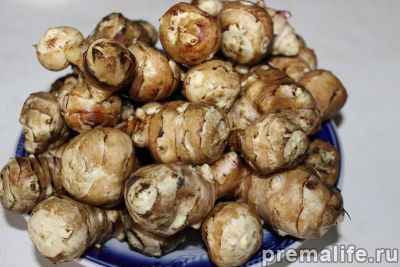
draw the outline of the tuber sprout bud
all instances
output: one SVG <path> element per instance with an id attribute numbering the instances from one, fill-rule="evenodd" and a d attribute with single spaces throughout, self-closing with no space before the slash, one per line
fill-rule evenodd
<path id="1" fill-rule="evenodd" d="M 160 20 L 160 40 L 163 47 L 168 54 L 175 61 L 179 63 L 191 66 L 204 62 L 206 60 L 211 59 L 220 47 L 221 34 L 218 22 L 207 13 L 193 5 L 182 2 L 173 6 L 164 14 Z"/>
<path id="2" fill-rule="evenodd" d="M 69 62 L 66 58 L 65 53 L 66 49 L 73 47 L 78 47 L 83 41 L 83 36 L 81 32 L 73 28 L 69 27 L 57 27 L 55 28 L 49 28 L 46 32 L 41 38 L 36 46 L 36 51 L 38 59 L 42 66 L 49 70 L 58 71 L 62 70 L 69 66 Z"/>

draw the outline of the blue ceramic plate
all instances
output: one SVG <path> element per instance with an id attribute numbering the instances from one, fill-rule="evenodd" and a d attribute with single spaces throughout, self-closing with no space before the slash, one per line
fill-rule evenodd
<path id="1" fill-rule="evenodd" d="M 121 266 L 119 267 L 146 266 L 201 267 L 214 266 L 210 261 L 202 241 L 199 231 L 189 230 L 186 239 L 187 241 L 179 246 L 176 250 L 160 258 L 151 257 L 145 256 L 130 249 L 126 242 L 120 242 L 116 239 L 112 239 L 107 242 L 100 248 L 91 248 L 85 253 L 84 258 L 88 260 L 104 266 L 110 267 Z M 280 237 L 265 229 L 262 247 L 244 266 L 249 266 L 262 261 L 262 250 L 273 251 L 275 255 L 285 249 L 298 247 L 302 244 L 302 240 L 290 237 Z M 328 142 L 338 149 L 342 156 L 340 142 L 336 132 L 335 124 L 331 121 L 323 124 L 321 130 L 316 134 L 315 138 Z M 24 139 L 23 134 L 18 143 L 16 152 L 16 156 L 28 156 L 23 147 Z M 342 175 L 340 175 L 337 185 L 337 187 L 341 188 Z"/>

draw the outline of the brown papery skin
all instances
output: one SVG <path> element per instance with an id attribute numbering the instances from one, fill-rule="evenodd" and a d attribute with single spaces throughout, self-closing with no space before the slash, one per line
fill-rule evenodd
<path id="1" fill-rule="evenodd" d="M 192 4 L 181 2 L 171 7 L 161 18 L 159 31 L 161 44 L 169 56 L 175 61 L 182 64 L 192 66 L 203 62 L 212 58 L 220 47 L 221 39 L 221 31 L 217 20 L 207 13 Z"/>
<path id="2" fill-rule="evenodd" d="M 314 139 L 310 144 L 309 148 L 308 153 L 304 161 L 304 165 L 314 168 L 319 174 L 322 181 L 329 185 L 334 186 L 337 181 L 339 177 L 340 171 L 340 164 L 341 160 L 339 151 L 335 147 L 330 144 L 319 139 Z"/>
<path id="3" fill-rule="evenodd" d="M 130 52 L 133 54 L 137 61 L 136 76 L 127 91 L 127 95 L 136 101 L 143 102 L 153 101 L 163 99 L 168 97 L 175 92 L 178 87 L 181 75 L 181 71 L 178 65 L 164 53 L 144 43 L 137 42 L 128 47 Z"/>
<path id="4" fill-rule="evenodd" d="M 189 226 L 198 228 L 201 222 L 213 207 L 217 196 L 217 191 L 214 183 L 212 183 L 213 176 L 209 165 L 195 166 L 179 164 L 152 164 L 143 167 L 134 172 L 126 182 L 124 197 L 126 206 L 134 222 L 141 225 L 145 229 L 150 232 L 161 235 L 169 236 L 174 234 Z"/>
<path id="5" fill-rule="evenodd" d="M 244 130 L 232 131 L 229 142 L 231 146 L 248 164 L 254 171 L 265 175 L 276 171 L 295 167 L 303 160 L 307 151 L 309 142 L 307 134 L 284 116 L 280 114 L 272 114 L 264 115 L 254 121 Z"/>
<path id="6" fill-rule="evenodd" d="M 71 134 L 61 113 L 60 105 L 55 97 L 51 94 L 46 92 L 38 92 L 30 95 L 25 101 L 21 110 L 19 121 L 23 128 L 24 136 L 25 136 L 24 149 L 31 154 L 39 154 L 47 150 L 60 146 L 67 141 Z"/>
<path id="7" fill-rule="evenodd" d="M 0 178 L 0 199 L 4 208 L 15 213 L 28 213 L 41 201 L 55 194 L 63 194 L 66 192 L 62 187 L 60 177 L 60 161 L 58 158 L 50 157 L 22 157 L 10 159 L 1 171 Z"/>
<path id="8" fill-rule="evenodd" d="M 232 129 L 244 129 L 253 121 L 262 115 L 273 113 L 281 113 L 297 125 L 308 134 L 314 133 L 319 129 L 321 122 L 321 118 L 314 99 L 310 92 L 305 88 L 290 78 L 282 71 L 263 65 L 251 70 L 242 82 L 244 89 L 240 97 L 234 104 L 228 115 L 229 124 Z"/>
<path id="9" fill-rule="evenodd" d="M 112 236 L 117 226 L 119 218 L 117 210 L 106 210 L 90 206 L 71 199 L 65 196 L 59 197 L 52 197 L 38 204 L 33 210 L 28 220 L 28 231 L 31 239 L 40 253 L 54 263 L 59 263 L 73 260 L 78 258 L 91 246 L 97 243 L 103 242 Z"/>
<path id="10" fill-rule="evenodd" d="M 122 108 L 122 103 L 120 97 L 117 95 L 111 95 L 105 98 L 96 94 L 103 89 L 92 86 L 80 77 L 76 82 L 66 83 L 59 91 L 60 93 L 59 97 L 62 105 L 62 114 L 68 126 L 79 133 L 87 131 L 97 127 L 114 127 L 119 121 Z"/>
<path id="11" fill-rule="evenodd" d="M 306 73 L 299 82 L 306 88 L 310 91 L 316 101 L 317 107 L 321 111 L 322 120 L 325 121 L 329 119 L 340 111 L 345 104 L 347 100 L 347 91 L 338 77 L 334 75 L 331 71 L 319 69 Z"/>
<path id="12" fill-rule="evenodd" d="M 140 224 L 136 224 L 131 217 L 127 211 L 122 213 L 121 217 L 123 226 L 123 230 L 124 234 L 126 240 L 133 249 L 145 255 L 155 257 L 159 257 L 168 253 L 172 251 L 181 243 L 185 241 L 185 234 L 183 230 L 173 235 L 169 236 L 164 236 L 152 233 L 143 228 Z"/>
<path id="13" fill-rule="evenodd" d="M 314 170 L 309 168 L 300 167 L 275 174 L 266 177 L 258 176 L 254 174 L 247 176 L 238 191 L 238 197 L 243 201 L 247 203 L 253 208 L 263 221 L 269 225 L 281 235 L 290 235 L 295 237 L 304 239 L 319 238 L 330 228 L 343 220 L 344 211 L 343 206 L 343 200 L 339 191 L 332 187 L 324 184 Z"/>
<path id="14" fill-rule="evenodd" d="M 214 107 L 203 103 L 192 103 L 176 100 L 178 101 L 171 101 L 162 105 L 157 105 L 156 112 L 141 117 L 140 113 L 144 113 L 143 109 L 152 103 L 147 104 L 141 109 L 136 110 L 138 120 L 137 127 L 132 136 L 132 138 L 136 146 L 148 148 L 157 163 L 171 163 L 175 162 L 199 164 L 210 163 L 218 159 L 221 155 L 225 147 L 229 133 L 229 128 L 226 121 L 225 115 Z"/>

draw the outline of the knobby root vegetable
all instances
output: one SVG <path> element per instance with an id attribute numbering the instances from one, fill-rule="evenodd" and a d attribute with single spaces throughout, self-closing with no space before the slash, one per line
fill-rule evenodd
<path id="1" fill-rule="evenodd" d="M 56 158 L 32 157 L 22 157 L 20 158 L 11 158 L 1 171 L 0 182 L 0 196 L 1 202 L 4 208 L 15 213 L 28 213 L 41 201 L 55 194 L 62 194 L 66 191 L 62 187 L 60 179 L 59 170 L 60 160 Z"/>
<path id="2" fill-rule="evenodd" d="M 175 249 L 179 244 L 185 241 L 185 236 L 184 231 L 179 232 L 176 234 L 169 236 L 164 236 L 155 234 L 150 232 L 146 230 L 140 225 L 135 223 L 130 216 L 128 212 L 122 212 L 121 218 L 123 226 L 123 230 L 126 240 L 133 249 L 141 253 L 146 255 L 155 257 L 159 257 L 168 253 Z"/>
<path id="3" fill-rule="evenodd" d="M 232 131 L 229 142 L 235 151 L 239 153 L 242 157 L 251 167 L 255 171 L 265 175 L 279 170 L 296 167 L 304 158 L 308 147 L 309 142 L 307 134 L 289 120 L 284 116 L 280 114 L 272 114 L 265 115 L 254 121 L 244 130 Z"/>
<path id="4" fill-rule="evenodd" d="M 114 231 L 117 227 L 119 217 L 117 210 L 106 210 L 90 206 L 71 199 L 65 196 L 57 197 L 53 196 L 39 203 L 33 210 L 28 220 L 28 231 L 32 241 L 40 253 L 54 263 L 59 263 L 73 260 L 79 257 L 91 246 L 95 244 L 104 242 L 113 235 Z"/>
<path id="5" fill-rule="evenodd" d="M 61 169 L 60 173 L 63 187 L 73 198 L 88 204 L 106 207 L 114 206 L 120 203 L 123 197 L 123 187 L 126 180 L 135 166 L 135 151 L 130 136 L 117 129 L 107 128 L 96 128 L 78 135 L 71 140 L 64 149 L 61 156 Z"/>
<path id="6" fill-rule="evenodd" d="M 36 49 L 37 57 L 42 66 L 50 70 L 55 71 L 59 71 L 67 68 L 70 64 L 66 57 L 65 53 L 67 49 L 74 47 L 78 47 L 82 43 L 84 39 L 82 33 L 76 29 L 69 27 L 55 27 L 53 28 L 49 28 L 41 38 L 38 43 L 35 47 Z"/>
<path id="7" fill-rule="evenodd" d="M 317 107 L 321 111 L 322 120 L 325 121 L 331 118 L 331 117 L 339 112 L 346 102 L 347 98 L 347 92 L 345 88 L 339 79 L 330 71 L 320 69 L 318 70 L 314 70 L 307 73 L 301 78 L 299 82 L 306 88 L 310 91 L 316 101 Z"/>
<path id="8" fill-rule="evenodd" d="M 320 177 L 323 182 L 329 185 L 334 186 L 337 181 L 339 177 L 340 171 L 340 156 L 339 152 L 335 147 L 330 144 L 319 139 L 314 139 L 310 144 L 309 148 L 308 153 L 304 161 L 304 165 L 314 168 L 318 172 Z"/>
<path id="9" fill-rule="evenodd" d="M 258 250 L 261 247 L 263 238 L 263 229 L 260 220 L 254 211 L 246 203 L 234 202 L 219 202 L 213 209 L 202 224 L 201 230 L 203 241 L 205 242 L 211 261 L 218 266 L 239 266 L 247 262 Z"/>
<path id="10" fill-rule="evenodd" d="M 66 84 L 59 89 L 60 93 L 59 97 L 61 102 L 62 114 L 67 125 L 72 129 L 81 133 L 97 127 L 114 127 L 120 120 L 122 108 L 122 102 L 120 96 L 114 94 L 105 98 L 96 96 L 96 93 L 102 90 L 102 89 L 89 84 L 80 76 L 76 81 L 72 81 Z"/>
<path id="11" fill-rule="evenodd" d="M 247 65 L 254 65 L 261 61 L 272 49 L 273 37 L 273 29 L 272 20 L 269 14 L 261 7 L 256 4 L 246 1 L 235 1 L 231 2 L 227 1 L 223 1 L 223 7 L 217 16 L 220 23 L 222 34 L 222 38 L 221 51 L 226 57 L 236 63 Z"/>
<path id="12" fill-rule="evenodd" d="M 230 152 L 223 154 L 220 159 L 219 159 L 210 166 L 212 170 L 217 188 L 217 198 L 228 197 L 232 197 L 237 189 L 241 183 L 243 178 L 251 171 L 243 165 L 244 164 L 238 154 L 234 151 L 230 151 Z"/>
<path id="13" fill-rule="evenodd" d="M 67 59 L 76 66 L 86 82 L 102 89 L 105 98 L 118 91 L 129 86 L 132 82 L 135 75 L 136 63 L 136 59 L 130 52 L 128 49 L 116 41 L 102 38 L 104 39 L 95 39 L 88 47 L 76 47 L 68 49 L 66 52 Z"/>
<path id="14" fill-rule="evenodd" d="M 323 183 L 316 172 L 312 168 L 297 167 L 297 168 L 277 173 L 267 177 L 258 176 L 253 173 L 245 178 L 238 191 L 238 197 L 243 201 L 249 204 L 261 218 L 277 232 L 281 235 L 290 235 L 301 239 L 319 238 L 331 227 L 342 221 L 344 216 L 343 201 L 341 194 L 338 190 Z"/>
<path id="15" fill-rule="evenodd" d="M 221 33 L 218 21 L 209 14 L 200 9 L 194 5 L 182 2 L 171 7 L 161 18 L 159 31 L 161 44 L 169 56 L 176 62 L 190 66 L 198 64 L 212 58 L 220 47 L 221 39 Z"/>
<path id="16" fill-rule="evenodd" d="M 153 164 L 142 167 L 132 174 L 126 183 L 124 197 L 126 206 L 134 222 L 140 225 L 148 231 L 159 235 L 170 236 L 180 231 L 189 226 L 198 228 L 201 222 L 213 207 L 217 196 L 217 191 L 214 183 L 212 182 L 213 176 L 211 169 L 208 165 L 197 166 L 177 164 Z"/>
<path id="17" fill-rule="evenodd" d="M 155 28 L 149 22 L 142 20 L 131 20 L 127 18 L 121 13 L 113 12 L 104 17 L 96 26 L 92 33 L 85 39 L 85 45 L 88 46 L 92 42 L 98 39 L 106 38 L 112 40 L 119 42 L 122 46 L 128 47 L 137 41 L 146 43 L 150 45 L 154 45 L 157 41 L 158 35 Z"/>
<path id="18" fill-rule="evenodd" d="M 186 73 L 183 84 L 183 92 L 186 98 L 191 102 L 200 102 L 212 105 L 227 112 L 232 106 L 239 94 L 241 89 L 240 82 L 240 77 L 233 67 L 231 63 L 221 60 L 214 59 L 190 68 Z"/>
<path id="19" fill-rule="evenodd" d="M 136 42 L 129 46 L 128 49 L 136 59 L 137 63 L 136 74 L 132 83 L 127 91 L 127 95 L 134 100 L 143 102 L 163 99 L 172 95 L 178 87 L 180 79 L 181 71 L 179 66 L 165 54 L 157 49 L 143 43 Z"/>
<path id="20" fill-rule="evenodd" d="M 201 103 L 192 103 L 176 100 L 178 101 L 171 101 L 162 105 L 155 103 L 146 104 L 143 108 L 136 109 L 137 126 L 132 136 L 135 145 L 141 147 L 147 147 L 157 163 L 164 163 L 177 162 L 198 164 L 209 163 L 218 159 L 221 155 L 225 147 L 229 133 L 229 128 L 225 119 L 225 115 L 214 107 Z M 146 108 L 148 105 L 152 108 Z"/>
<path id="21" fill-rule="evenodd" d="M 267 65 L 262 65 L 251 69 L 247 76 L 242 82 L 244 89 L 241 95 L 234 104 L 228 114 L 228 118 L 231 129 L 244 129 L 254 120 L 264 114 L 275 113 L 279 112 L 285 116 L 297 125 L 308 134 L 314 133 L 319 129 L 321 121 L 320 115 L 313 97 L 309 91 L 286 75 L 284 72 L 273 68 Z"/>
<path id="22" fill-rule="evenodd" d="M 35 154 L 41 153 L 48 149 L 52 149 L 62 145 L 62 144 L 66 142 L 71 135 L 71 132 L 67 126 L 62 115 L 60 106 L 56 98 L 52 94 L 45 92 L 38 92 L 30 95 L 24 103 L 21 111 L 19 120 L 21 125 L 22 125 L 25 138 L 24 148 L 28 153 Z"/>

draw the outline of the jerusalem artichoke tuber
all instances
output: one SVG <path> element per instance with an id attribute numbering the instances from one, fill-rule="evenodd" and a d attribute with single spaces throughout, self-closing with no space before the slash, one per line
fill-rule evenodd
<path id="1" fill-rule="evenodd" d="M 55 194 L 62 194 L 66 191 L 62 187 L 59 172 L 60 159 L 52 157 L 22 157 L 20 158 L 11 158 L 3 168 L 0 175 L 0 197 L 2 205 L 6 209 L 16 213 L 28 213 L 41 201 Z"/>
<path id="2" fill-rule="evenodd" d="M 342 196 L 338 190 L 322 183 L 318 175 L 313 169 L 301 167 L 277 173 L 267 177 L 260 177 L 253 173 L 245 178 L 238 191 L 238 197 L 243 201 L 249 204 L 263 220 L 281 235 L 290 235 L 301 239 L 318 238 L 324 234 L 329 228 L 343 220 L 344 213 Z"/>
<path id="3" fill-rule="evenodd" d="M 160 40 L 163 47 L 169 56 L 176 62 L 190 66 L 198 64 L 212 58 L 220 47 L 221 39 L 221 32 L 217 20 L 207 13 L 194 5 L 188 3 L 182 2 L 173 6 L 161 17 L 159 30 L 160 34 Z"/>
<path id="4" fill-rule="evenodd" d="M 32 241 L 41 254 L 50 260 L 54 263 L 59 263 L 73 260 L 79 257 L 92 245 L 103 242 L 113 235 L 118 223 L 119 217 L 118 211 L 114 210 L 106 210 L 90 206 L 71 199 L 65 196 L 57 197 L 53 196 L 48 199 L 41 202 L 34 208 L 28 220 L 28 231 Z"/>
<path id="5" fill-rule="evenodd" d="M 114 206 L 121 202 L 123 197 L 123 186 L 125 181 L 128 177 L 135 166 L 135 151 L 130 137 L 126 134 L 119 130 L 110 128 L 97 128 L 80 134 L 72 139 L 67 145 L 63 151 L 61 157 L 61 169 L 60 173 L 63 187 L 75 199 L 92 205 L 103 206 Z"/>
<path id="6" fill-rule="evenodd" d="M 61 113 L 61 107 L 57 100 L 52 94 L 45 92 L 38 92 L 30 95 L 24 103 L 21 111 L 19 120 L 21 125 L 22 125 L 25 138 L 24 148 L 28 153 L 35 154 L 41 153 L 48 149 L 56 148 L 66 142 L 71 135 L 71 133 Z"/>
<path id="7" fill-rule="evenodd" d="M 265 175 L 281 169 L 293 168 L 300 163 L 306 154 L 309 142 L 307 134 L 281 114 L 275 114 L 271 113 L 263 116 L 254 121 L 244 130 L 232 131 L 230 138 L 230 144 L 242 157 L 251 167 L 254 170 Z"/>
<path id="8" fill-rule="evenodd" d="M 143 167 L 134 172 L 126 182 L 124 196 L 126 206 L 135 223 L 139 224 L 146 230 L 155 234 L 167 236 L 173 235 L 188 226 L 196 227 L 197 229 L 203 219 L 213 207 L 216 199 L 217 194 L 215 184 L 211 182 L 214 178 L 211 169 L 208 165 L 196 166 L 177 164 L 151 164 Z"/>
<path id="9" fill-rule="evenodd" d="M 240 76 L 229 62 L 214 59 L 192 67 L 186 72 L 183 84 L 183 93 L 190 102 L 200 102 L 210 104 L 222 110 L 227 111 L 231 108 L 233 104 L 240 92 Z"/>
<path id="10" fill-rule="evenodd" d="M 263 229 L 259 218 L 251 208 L 246 203 L 234 202 L 219 202 L 213 209 L 202 224 L 201 230 L 202 236 L 207 248 L 211 261 L 218 266 L 239 266 L 247 262 L 258 250 L 261 247 L 263 238 Z"/>
<path id="11" fill-rule="evenodd" d="M 200 164 L 213 162 L 219 158 L 225 147 L 229 133 L 229 129 L 226 122 L 225 115 L 214 107 L 201 103 L 191 103 L 177 100 L 168 102 L 164 104 L 150 103 L 136 110 L 136 116 L 138 120 L 137 126 L 132 136 L 135 145 L 141 147 L 147 147 L 156 161 L 165 163 L 176 162 Z M 146 113 L 147 108 L 151 114 Z M 147 106 L 153 107 L 148 109 Z"/>
<path id="12" fill-rule="evenodd" d="M 223 1 L 223 6 L 218 15 L 218 19 L 221 25 L 222 37 L 221 52 L 229 59 L 236 63 L 247 65 L 254 65 L 261 61 L 267 54 L 271 52 L 273 36 L 273 29 L 272 20 L 269 14 L 261 7 L 256 4 L 246 1 Z"/>

